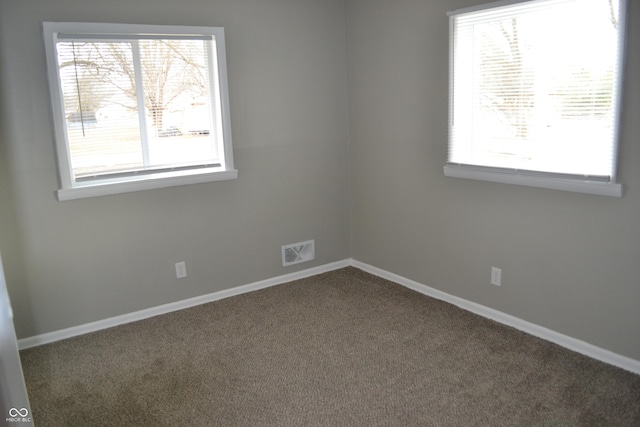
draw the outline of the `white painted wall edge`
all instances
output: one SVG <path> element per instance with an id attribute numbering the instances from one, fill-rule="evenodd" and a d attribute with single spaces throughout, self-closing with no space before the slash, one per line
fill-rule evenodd
<path id="1" fill-rule="evenodd" d="M 89 333 L 116 326 L 149 318 L 211 302 L 246 293 L 293 281 L 346 267 L 351 264 L 351 260 L 347 259 L 279 276 L 245 285 L 179 301 L 158 306 L 85 324 L 60 330 L 25 338 L 19 339 L 18 344 L 20 350 L 29 348 Z"/>
<path id="2" fill-rule="evenodd" d="M 304 278 L 350 266 L 355 267 L 382 278 L 386 279 L 430 297 L 450 303 L 470 312 L 506 325 L 600 361 L 616 366 L 640 375 L 640 361 L 623 356 L 557 332 L 490 308 L 446 293 L 404 277 L 353 259 L 346 259 L 335 262 L 237 287 L 163 305 L 70 328 L 25 338 L 18 340 L 19 349 L 21 350 L 124 324 L 207 303 Z"/>
<path id="3" fill-rule="evenodd" d="M 496 310 L 443 292 L 412 280 L 364 263 L 352 259 L 350 265 L 372 274 L 399 284 L 423 294 L 455 305 L 465 310 L 508 326 L 582 354 L 592 358 L 640 375 L 640 361 L 606 350 L 585 342 Z"/>

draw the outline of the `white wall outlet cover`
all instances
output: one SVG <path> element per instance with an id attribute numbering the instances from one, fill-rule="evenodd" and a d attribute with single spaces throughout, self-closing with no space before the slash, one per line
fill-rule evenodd
<path id="1" fill-rule="evenodd" d="M 491 270 L 491 284 L 497 286 L 501 286 L 501 275 L 502 271 L 500 268 L 492 267 Z"/>
<path id="2" fill-rule="evenodd" d="M 302 242 L 282 246 L 282 265 L 287 266 L 309 261 L 315 259 L 315 243 L 313 239 L 308 241 Z"/>
<path id="3" fill-rule="evenodd" d="M 183 278 L 187 276 L 186 265 L 187 264 L 184 261 L 175 263 L 176 277 L 177 279 Z"/>

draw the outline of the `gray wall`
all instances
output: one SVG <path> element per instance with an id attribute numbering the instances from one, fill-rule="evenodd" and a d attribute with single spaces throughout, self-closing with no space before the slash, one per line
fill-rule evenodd
<path id="1" fill-rule="evenodd" d="M 74 326 L 236 286 L 347 258 L 349 254 L 348 177 L 345 16 L 343 0 L 126 0 L 0 0 L 0 112 L 0 141 L 5 141 L 2 151 L 0 244 L 15 311 L 18 337 L 25 337 Z M 239 179 L 64 202 L 56 202 L 57 176 L 41 24 L 44 20 L 224 26 L 226 34 L 234 153 Z M 316 261 L 282 269 L 280 245 L 316 239 Z M 187 262 L 188 278 L 175 280 L 174 262 Z"/>
<path id="2" fill-rule="evenodd" d="M 629 33 L 620 160 L 620 180 L 625 186 L 625 196 L 620 199 L 443 177 L 447 143 L 448 37 L 447 11 L 484 2 L 481 0 L 348 0 L 347 17 L 352 214 L 352 257 L 468 300 L 473 301 L 640 361 L 640 119 L 640 1 L 630 0 Z M 503 268 L 501 288 L 489 284 L 491 266 Z"/>
<path id="3" fill-rule="evenodd" d="M 10 108 L 3 100 L 3 87 L 0 83 L 0 253 L 5 270 L 6 285 L 12 300 L 13 306 L 16 308 L 16 318 L 30 319 L 31 313 L 28 290 L 25 286 L 24 259 L 22 248 L 21 229 L 16 209 L 14 180 L 12 178 L 12 163 L 10 159 L 7 129 L 2 120 Z M 5 58 L 0 54 L 0 82 L 5 81 L 4 69 L 3 65 Z M 21 312 L 17 312 L 18 306 Z"/>

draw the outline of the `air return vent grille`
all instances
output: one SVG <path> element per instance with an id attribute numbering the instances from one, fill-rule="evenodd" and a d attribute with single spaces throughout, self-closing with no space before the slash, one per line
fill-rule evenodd
<path id="1" fill-rule="evenodd" d="M 287 266 L 299 263 L 313 260 L 315 257 L 315 244 L 313 239 L 308 241 L 282 246 L 282 265 Z"/>

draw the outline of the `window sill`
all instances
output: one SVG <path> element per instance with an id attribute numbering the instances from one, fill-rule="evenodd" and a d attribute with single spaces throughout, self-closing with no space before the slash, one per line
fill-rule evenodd
<path id="1" fill-rule="evenodd" d="M 453 164 L 448 164 L 444 166 L 444 172 L 445 176 L 519 185 L 598 195 L 613 197 L 622 197 L 622 184 L 609 182 L 592 181 L 587 179 L 580 179 L 576 177 L 567 177 L 560 175 L 542 175 L 528 174 L 523 171 L 494 168 L 488 168 L 465 165 Z"/>
<path id="2" fill-rule="evenodd" d="M 61 189 L 56 192 L 58 201 L 62 201 L 116 194 L 185 185 L 236 179 L 238 174 L 238 170 L 226 170 L 224 171 L 193 173 L 188 175 L 172 174 L 163 174 L 162 176 L 150 177 L 146 177 L 142 180 L 119 181 L 115 182 L 94 182 L 78 184 L 73 188 Z"/>

